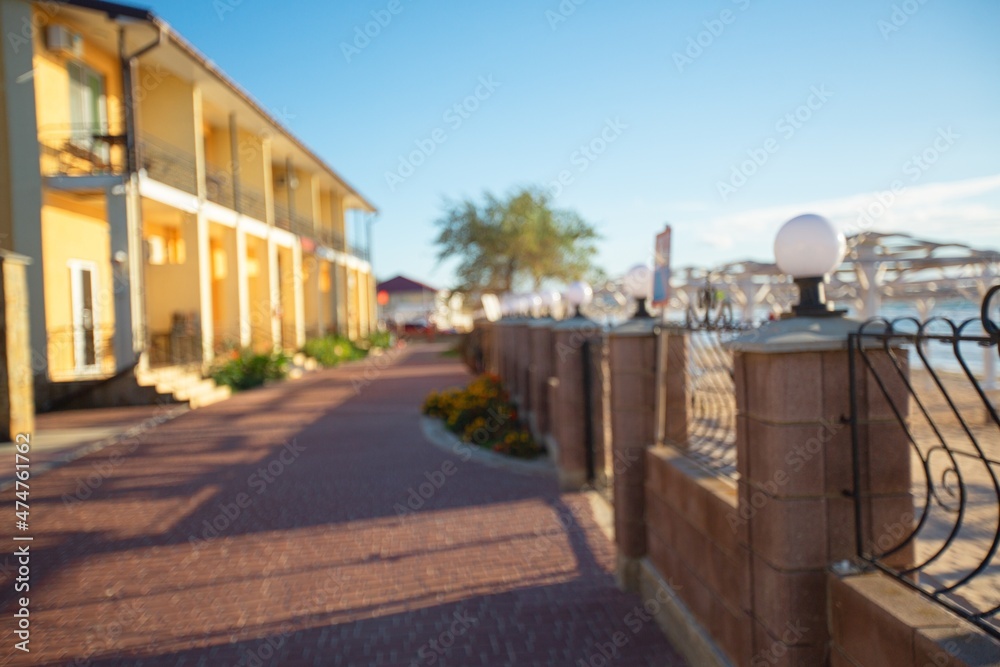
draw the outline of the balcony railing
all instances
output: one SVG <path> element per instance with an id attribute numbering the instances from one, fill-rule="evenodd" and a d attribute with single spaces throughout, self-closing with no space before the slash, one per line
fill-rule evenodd
<path id="1" fill-rule="evenodd" d="M 123 173 L 125 169 L 125 136 L 111 136 L 106 130 L 95 128 L 75 128 L 67 126 L 45 128 L 39 131 L 38 139 L 40 152 L 42 175 L 79 176 L 115 174 Z"/>
<path id="2" fill-rule="evenodd" d="M 51 328 L 47 332 L 49 373 L 52 380 L 59 381 L 108 376 L 115 372 L 114 342 L 114 327 L 104 327 L 76 326 Z"/>
<path id="3" fill-rule="evenodd" d="M 369 251 L 367 248 L 359 246 L 349 246 L 349 253 L 353 256 L 361 260 L 365 261 L 369 261 L 370 255 Z"/>
<path id="4" fill-rule="evenodd" d="M 170 329 L 158 331 L 154 330 L 149 333 L 148 355 L 149 363 L 153 366 L 176 365 L 192 365 L 200 363 L 203 358 L 203 351 L 200 319 L 197 312 L 175 312 L 172 316 L 172 325 Z"/>
<path id="5" fill-rule="evenodd" d="M 317 238 L 322 244 L 330 248 L 342 251 L 346 249 L 344 238 L 342 234 L 332 229 L 324 227 L 320 227 L 316 232 Z"/>
<path id="6" fill-rule="evenodd" d="M 237 203 L 236 210 L 241 213 L 257 220 L 263 221 L 267 221 L 265 198 L 262 192 L 245 186 L 241 185 L 237 197 Z"/>
<path id="7" fill-rule="evenodd" d="M 208 200 L 230 209 L 236 210 L 236 199 L 234 187 L 234 179 L 231 171 L 210 165 L 206 165 L 206 195 Z"/>
<path id="8" fill-rule="evenodd" d="M 192 194 L 197 194 L 196 175 L 196 163 L 194 155 L 174 146 L 162 140 L 146 135 L 139 144 L 141 168 L 145 169 L 149 178 L 163 183 Z"/>
<path id="9" fill-rule="evenodd" d="M 283 204 L 275 203 L 274 205 L 275 219 L 275 225 L 290 232 L 292 230 L 291 215 L 289 208 Z"/>

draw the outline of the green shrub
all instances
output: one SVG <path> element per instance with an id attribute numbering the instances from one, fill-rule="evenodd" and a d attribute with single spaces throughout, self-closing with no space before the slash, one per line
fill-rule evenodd
<path id="1" fill-rule="evenodd" d="M 326 367 L 332 367 L 344 362 L 364 358 L 367 353 L 348 338 L 337 335 L 329 335 L 324 337 L 307 340 L 301 351 L 308 356 L 316 359 L 319 364 Z"/>
<path id="2" fill-rule="evenodd" d="M 258 353 L 245 349 L 238 351 L 234 351 L 228 356 L 218 361 L 210 376 L 217 384 L 228 386 L 235 391 L 245 390 L 263 385 L 266 380 L 276 380 L 283 379 L 287 376 L 290 359 L 282 353 Z"/>

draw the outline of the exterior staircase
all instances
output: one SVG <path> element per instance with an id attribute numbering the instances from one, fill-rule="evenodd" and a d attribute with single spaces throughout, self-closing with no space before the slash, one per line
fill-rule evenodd
<path id="1" fill-rule="evenodd" d="M 174 401 L 189 404 L 192 409 L 204 407 L 228 399 L 231 395 L 230 387 L 217 385 L 211 378 L 203 378 L 198 368 L 189 368 L 178 366 L 155 368 L 136 372 L 136 378 L 140 386 L 154 388 L 157 394 L 172 396 Z"/>

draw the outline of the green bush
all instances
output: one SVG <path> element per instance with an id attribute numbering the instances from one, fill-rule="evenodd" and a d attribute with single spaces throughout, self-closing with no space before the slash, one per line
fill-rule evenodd
<path id="1" fill-rule="evenodd" d="M 228 386 L 235 391 L 245 390 L 263 385 L 266 380 L 276 380 L 283 379 L 287 376 L 290 359 L 282 353 L 256 353 L 251 350 L 234 351 L 230 356 L 219 361 L 211 373 L 211 377 L 217 384 Z"/>
<path id="2" fill-rule="evenodd" d="M 332 367 L 344 362 L 364 358 L 368 353 L 346 337 L 337 335 L 329 335 L 324 337 L 307 340 L 301 351 L 308 356 L 316 359 L 319 364 L 326 367 Z"/>
<path id="3" fill-rule="evenodd" d="M 370 348 L 387 349 L 391 346 L 391 335 L 389 331 L 378 331 L 372 334 L 371 334 L 367 341 Z"/>

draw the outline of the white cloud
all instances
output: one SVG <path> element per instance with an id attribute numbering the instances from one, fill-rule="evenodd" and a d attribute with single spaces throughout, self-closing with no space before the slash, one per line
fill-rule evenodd
<path id="1" fill-rule="evenodd" d="M 991 247 L 1000 247 L 1000 174 L 990 176 L 944 183 L 930 183 L 905 187 L 894 192 L 890 189 L 835 198 L 755 209 L 722 216 L 710 217 L 698 226 L 707 225 L 709 230 L 700 235 L 701 240 L 716 248 L 736 247 L 759 243 L 762 235 L 769 239 L 785 221 L 800 214 L 810 212 L 825 216 L 849 234 L 868 229 L 885 232 L 905 232 L 919 237 L 924 236 L 962 241 L 969 235 Z"/>

